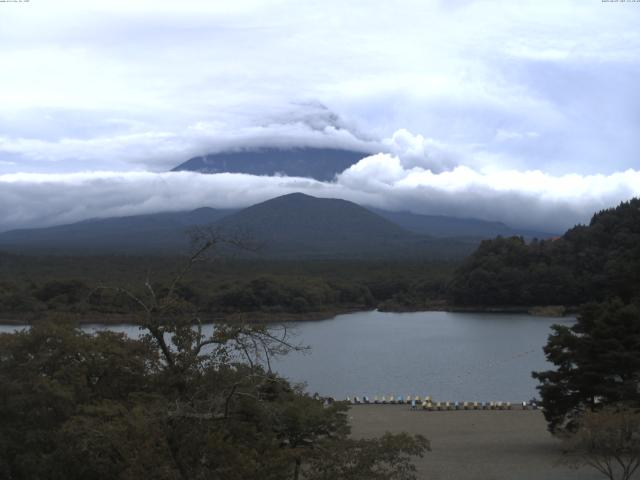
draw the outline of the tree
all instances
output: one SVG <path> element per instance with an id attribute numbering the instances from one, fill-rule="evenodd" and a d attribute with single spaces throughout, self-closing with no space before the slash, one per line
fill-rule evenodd
<path id="1" fill-rule="evenodd" d="M 575 430 L 584 412 L 597 410 L 607 405 L 625 404 L 630 407 L 640 407 L 640 309 L 637 305 L 624 303 L 620 300 L 614 299 L 602 304 L 589 304 L 582 307 L 576 323 L 570 327 L 555 325 L 544 350 L 548 360 L 556 366 L 555 370 L 533 373 L 533 377 L 540 381 L 539 390 L 544 408 L 544 414 L 552 433 Z"/>
<path id="2" fill-rule="evenodd" d="M 454 304 L 479 305 L 548 305 L 560 304 L 572 307 L 590 301 L 603 301 L 612 297 L 618 297 L 628 303 L 638 299 L 640 288 L 640 198 L 635 198 L 616 207 L 596 213 L 588 226 L 580 225 L 573 227 L 560 237 L 550 240 L 525 242 L 521 237 L 499 238 L 483 241 L 474 253 L 467 258 L 457 270 L 449 286 L 449 295 Z"/>
<path id="3" fill-rule="evenodd" d="M 181 480 L 201 478 L 232 480 L 279 480 L 319 471 L 336 472 L 331 478 L 380 478 L 380 472 L 389 472 L 388 478 L 407 480 L 415 478 L 410 467 L 410 455 L 422 455 L 429 446 L 422 437 L 388 435 L 378 440 L 350 440 L 345 403 L 326 407 L 321 400 L 312 398 L 271 371 L 269 357 L 299 348 L 288 341 L 286 329 L 278 330 L 264 325 L 238 324 L 219 324 L 207 335 L 192 305 L 183 298 L 179 284 L 192 265 L 219 242 L 212 236 L 201 243 L 169 285 L 155 285 L 147 278 L 144 295 L 120 287 L 115 290 L 137 306 L 142 337 L 136 340 L 108 332 L 88 335 L 69 323 L 40 323 L 27 331 L 0 335 L 0 456 L 0 474 L 10 480 L 84 480 L 156 478 L 162 480 Z"/>
<path id="4" fill-rule="evenodd" d="M 11 473 L 2 478 L 19 479 L 56 478 L 56 472 L 64 479 L 64 466 L 57 463 L 59 449 L 65 445 L 61 436 L 65 428 L 86 408 L 96 408 L 112 405 L 124 409 L 131 404 L 131 395 L 136 392 L 140 394 L 153 391 L 153 376 L 158 372 L 157 354 L 144 343 L 128 339 L 122 335 L 109 332 L 88 335 L 67 324 L 34 324 L 29 331 L 0 335 L 0 410 L 0 463 Z M 104 431 L 100 434 L 104 436 L 109 432 Z"/>
<path id="5" fill-rule="evenodd" d="M 419 435 L 413 437 L 407 434 L 392 435 L 388 433 L 379 438 L 360 440 L 346 440 L 338 444 L 328 445 L 318 450 L 318 454 L 312 458 L 311 467 L 304 477 L 309 480 L 331 480 L 335 479 L 352 480 L 414 480 L 416 469 L 412 462 L 412 457 L 422 457 L 426 451 L 430 451 L 430 444 L 427 439 Z"/>
<path id="6" fill-rule="evenodd" d="M 565 439 L 565 443 L 569 456 L 569 461 L 579 464 L 585 464 L 597 470 L 610 480 L 629 480 L 640 466 L 640 414 L 637 410 L 615 407 L 607 407 L 597 412 L 586 412 L 580 420 L 576 431 Z"/>

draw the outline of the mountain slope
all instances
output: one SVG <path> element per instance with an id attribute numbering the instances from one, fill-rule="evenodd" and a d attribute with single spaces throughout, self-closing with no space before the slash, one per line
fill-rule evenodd
<path id="1" fill-rule="evenodd" d="M 187 230 L 194 225 L 208 225 L 220 234 L 238 239 L 244 239 L 250 244 L 262 247 L 256 252 L 244 252 L 220 247 L 219 253 L 253 257 L 276 258 L 393 258 L 414 256 L 424 258 L 458 257 L 470 253 L 477 244 L 476 240 L 439 239 L 411 232 L 357 204 L 339 199 L 324 199 L 296 193 L 275 198 L 239 211 L 219 210 L 204 208 L 189 212 L 177 212 L 117 218 L 97 219 L 48 228 L 9 231 L 0 235 L 0 249 L 24 253 L 92 254 L 96 253 L 157 254 L 173 254 L 185 252 L 189 246 Z"/>
<path id="2" fill-rule="evenodd" d="M 291 176 L 312 178 L 321 181 L 331 181 L 336 175 L 370 154 L 363 152 L 335 149 L 311 148 L 302 148 L 286 150 L 271 148 L 262 149 L 219 153 L 196 157 L 189 160 L 176 167 L 171 171 L 192 171 L 204 173 L 218 173 L 225 172 L 258 175 L 272 175 L 280 174 Z"/>
<path id="3" fill-rule="evenodd" d="M 395 247 L 418 241 L 420 237 L 354 203 L 343 200 L 317 198 L 299 193 L 295 193 L 275 198 L 247 208 L 225 218 L 217 223 L 218 228 L 229 234 L 239 233 L 263 243 L 263 251 L 273 254 L 297 255 L 303 253 L 314 255 L 327 254 L 355 254 L 367 251 L 391 252 Z"/>
<path id="4" fill-rule="evenodd" d="M 22 252 L 29 251 L 67 253 L 143 253 L 176 253 L 188 247 L 187 229 L 196 225 L 211 224 L 236 211 L 233 210 L 218 210 L 210 208 L 202 208 L 189 212 L 169 212 L 156 214 L 88 220 L 72 224 L 43 228 L 14 230 L 0 234 L 0 248 Z"/>
<path id="5" fill-rule="evenodd" d="M 498 236 L 522 236 L 528 239 L 536 238 L 541 239 L 551 238 L 558 235 L 550 233 L 511 228 L 503 223 L 470 218 L 461 218 L 437 215 L 423 215 L 405 211 L 393 212 L 371 208 L 370 210 L 411 232 L 440 238 L 453 237 L 492 238 Z"/>
<path id="6" fill-rule="evenodd" d="M 318 198 L 299 193 L 295 193 L 275 198 L 240 211 L 221 220 L 215 226 L 224 233 L 233 236 L 237 233 L 262 244 L 260 255 L 273 257 L 352 258 L 370 259 L 375 258 L 458 258 L 470 253 L 477 244 L 477 240 L 457 239 L 439 239 L 407 231 L 398 225 L 359 205 L 345 200 Z"/>

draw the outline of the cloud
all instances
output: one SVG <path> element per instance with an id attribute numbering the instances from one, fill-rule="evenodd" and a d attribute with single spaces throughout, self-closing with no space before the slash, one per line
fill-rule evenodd
<path id="1" fill-rule="evenodd" d="M 386 154 L 378 154 L 364 159 L 338 176 L 337 183 L 345 187 L 351 192 L 367 193 L 370 201 L 381 207 L 396 210 L 408 209 L 417 213 L 471 217 L 502 221 L 510 225 L 548 231 L 560 232 L 577 223 L 585 223 L 595 211 L 613 206 L 620 202 L 640 194 L 640 171 L 631 169 L 606 175 L 601 174 L 589 175 L 570 174 L 555 176 L 536 170 L 523 171 L 491 169 L 483 172 L 461 165 L 439 173 L 420 167 L 408 167 L 397 157 Z"/>
<path id="2" fill-rule="evenodd" d="M 559 2 L 492 0 L 399 0 L 395 2 L 298 2 L 294 0 L 266 0 L 151 2 L 61 0 L 3 7 L 0 34 L 0 64 L 12 75 L 0 75 L 0 223 L 5 228 L 76 221 L 83 218 L 213 206 L 241 206 L 292 191 L 345 198 L 378 207 L 502 220 L 515 225 L 557 230 L 588 219 L 592 212 L 638 194 L 638 134 L 640 58 L 639 9 L 631 3 L 612 4 L 574 0 Z M 303 146 L 343 148 L 372 154 L 328 184 L 292 178 L 162 173 L 194 156 L 228 150 Z"/>
<path id="3" fill-rule="evenodd" d="M 48 140 L 0 136 L 0 151 L 13 156 L 28 155 L 31 160 L 38 161 L 40 165 L 53 164 L 64 161 L 66 169 L 56 165 L 57 170 L 81 171 L 83 161 L 99 161 L 107 150 L 122 165 L 135 165 L 142 170 L 154 166 L 160 170 L 169 170 L 191 157 L 212 153 L 269 148 L 285 149 L 298 147 L 337 148 L 367 153 L 388 152 L 399 156 L 406 165 L 414 165 L 441 171 L 455 166 L 461 159 L 462 152 L 452 147 L 402 129 L 395 131 L 391 137 L 377 140 L 366 137 L 323 106 L 315 106 L 312 110 L 307 103 L 300 109 L 290 109 L 263 124 L 230 130 L 218 123 L 201 122 L 188 126 L 178 133 L 167 131 L 149 131 L 136 124 L 137 131 L 130 133 L 117 132 L 107 135 L 82 139 L 67 138 Z M 19 162 L 15 161 L 0 161 L 0 165 L 20 167 Z M 119 119 L 109 119 L 105 121 L 118 126 L 124 122 Z M 153 152 L 153 162 L 149 162 L 149 152 Z"/>
<path id="4" fill-rule="evenodd" d="M 640 141 L 635 130 L 640 103 L 635 79 L 640 75 L 640 10 L 631 4 L 607 4 L 570 0 L 564 2 L 401 0 L 394 2 L 298 2 L 291 0 L 161 3 L 112 1 L 92 4 L 71 0 L 3 7 L 0 34 L 0 62 L 11 75 L 0 75 L 1 172 L 55 172 L 84 170 L 163 171 L 199 153 L 269 143 L 292 147 L 316 142 L 326 146 L 360 146 L 374 141 L 382 147 L 365 151 L 395 153 L 406 162 L 417 151 L 413 165 L 443 172 L 458 164 L 459 156 L 449 157 L 452 150 L 463 153 L 468 167 L 539 169 L 556 174 L 612 172 L 636 167 Z M 416 138 L 407 145 L 398 130 L 411 130 Z"/>
<path id="5" fill-rule="evenodd" d="M 535 139 L 541 136 L 536 132 L 520 132 L 501 129 L 498 129 L 495 136 L 495 140 L 499 142 L 512 141 L 524 140 Z"/>
<path id="6" fill-rule="evenodd" d="M 85 170 L 87 165 L 105 163 L 105 151 L 111 159 L 106 163 L 112 167 L 146 169 L 159 171 L 168 170 L 194 156 L 225 151 L 248 150 L 267 147 L 284 149 L 297 147 L 338 148 L 372 153 L 386 148 L 381 142 L 368 139 L 349 129 L 333 114 L 325 109 L 310 110 L 306 104 L 304 111 L 288 110 L 285 121 L 280 115 L 259 124 L 230 129 L 221 122 L 199 122 L 181 127 L 180 131 L 162 130 L 153 130 L 151 125 L 114 118 L 102 119 L 107 133 L 86 138 L 59 138 L 47 139 L 0 136 L 0 152 L 17 160 L 10 161 L 0 161 L 0 165 L 13 166 L 15 171 L 72 171 Z M 23 167 L 30 162 L 35 162 L 37 169 Z"/>
<path id="7" fill-rule="evenodd" d="M 502 221 L 510 225 L 554 232 L 560 232 L 578 222 L 587 222 L 593 213 L 640 194 L 640 170 L 628 170 L 607 175 L 572 175 L 554 176 L 538 171 L 517 171 L 513 170 L 481 172 L 462 165 L 438 174 L 418 166 L 406 167 L 398 157 L 388 154 L 377 154 L 366 158 L 339 175 L 335 182 L 325 183 L 302 178 L 268 177 L 226 173 L 211 175 L 187 172 L 163 173 L 139 172 L 96 172 L 65 174 L 0 174 L 0 229 L 59 224 L 97 217 L 122 216 L 173 210 L 189 210 L 204 206 L 219 208 L 240 208 L 287 193 L 302 192 L 319 197 L 342 198 L 362 204 L 392 210 L 409 210 L 417 213 L 472 217 Z"/>

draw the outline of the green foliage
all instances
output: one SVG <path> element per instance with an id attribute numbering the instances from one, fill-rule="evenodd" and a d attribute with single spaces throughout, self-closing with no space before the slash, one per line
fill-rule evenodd
<path id="1" fill-rule="evenodd" d="M 580 312 L 577 323 L 570 327 L 556 325 L 544 349 L 547 359 L 556 366 L 556 370 L 532 373 L 541 383 L 538 388 L 542 397 L 545 417 L 552 432 L 575 429 L 584 412 L 619 403 L 640 407 L 640 309 L 637 305 L 627 304 L 618 299 L 604 303 L 585 305 Z"/>
<path id="2" fill-rule="evenodd" d="M 4 385 L 0 393 L 0 450 L 2 458 L 12 473 L 11 478 L 50 478 L 61 443 L 60 435 L 67 424 L 83 406 L 99 402 L 127 402 L 130 393 L 149 389 L 149 373 L 157 369 L 157 356 L 144 343 L 128 340 L 121 335 L 106 332 L 91 336 L 74 329 L 69 325 L 40 324 L 25 332 L 0 336 L 0 384 Z"/>
<path id="3" fill-rule="evenodd" d="M 296 262 L 220 261 L 213 270 L 208 262 L 195 265 L 188 279 L 183 279 L 176 287 L 183 305 L 213 318 L 238 313 L 256 313 L 275 316 L 283 313 L 301 315 L 319 313 L 329 314 L 356 309 L 381 308 L 391 310 L 417 309 L 443 302 L 452 266 L 446 263 L 415 263 L 371 261 L 367 262 L 336 262 L 330 261 Z M 0 254 L 0 313 L 19 318 L 36 313 L 74 313 L 84 319 L 101 320 L 110 316 L 129 315 L 139 309 L 139 305 L 116 288 L 96 288 L 100 286 L 123 286 L 136 295 L 143 294 L 145 289 L 138 286 L 136 280 L 152 274 L 158 294 L 163 294 L 162 287 L 171 281 L 171 272 L 185 258 L 130 257 L 20 257 Z"/>
<path id="4" fill-rule="evenodd" d="M 354 472 L 353 459 L 358 457 L 358 477 L 346 473 L 331 478 L 382 478 L 373 472 L 392 472 L 387 478 L 411 478 L 410 455 L 422 455 L 427 445 L 421 437 L 389 436 L 379 440 L 348 440 L 347 405 L 338 403 L 327 407 L 256 364 L 234 363 L 228 359 L 244 335 L 263 343 L 271 334 L 263 327 L 222 327 L 207 341 L 190 327 L 171 326 L 173 340 L 166 344 L 169 354 L 159 345 L 152 333 L 138 341 L 113 333 L 86 334 L 68 324 L 39 323 L 27 331 L 0 336 L 0 473 L 13 480 L 66 479 L 129 479 L 152 478 L 167 479 L 206 478 L 231 480 L 292 478 L 303 469 Z M 208 341 L 216 347 L 208 353 L 201 353 L 201 346 Z M 346 448 L 353 456 L 341 455 Z M 331 455 L 319 454 L 326 451 L 336 452 Z M 395 472 L 410 472 L 397 477 Z"/>
<path id="5" fill-rule="evenodd" d="M 288 278 L 269 276 L 261 276 L 248 281 L 238 282 L 232 286 L 227 288 L 211 300 L 209 308 L 214 311 L 218 309 L 229 311 L 270 311 L 299 312 L 317 311 L 329 305 L 354 305 L 366 307 L 370 307 L 374 304 L 373 297 L 366 286 L 350 284 L 346 282 L 328 282 L 322 279 L 298 277 Z"/>
<path id="6" fill-rule="evenodd" d="M 57 280 L 47 282 L 34 290 L 34 297 L 40 301 L 45 302 L 49 302 L 58 300 L 62 303 L 76 303 L 85 299 L 89 293 L 89 289 L 83 282 L 76 280 L 65 281 Z"/>
<path id="7" fill-rule="evenodd" d="M 617 296 L 629 303 L 640 291 L 640 198 L 621 203 L 618 207 L 600 212 L 593 216 L 589 226 L 577 226 L 569 230 L 559 239 L 526 243 L 521 237 L 500 238 L 484 241 L 457 271 L 450 285 L 450 298 L 455 304 L 464 305 L 577 305 L 590 301 L 601 301 L 612 296 Z"/>

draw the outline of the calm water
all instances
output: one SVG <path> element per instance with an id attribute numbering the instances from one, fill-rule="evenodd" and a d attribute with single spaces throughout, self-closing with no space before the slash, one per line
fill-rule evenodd
<path id="1" fill-rule="evenodd" d="M 329 320 L 288 324 L 294 333 L 294 343 L 311 346 L 309 353 L 292 353 L 273 362 L 274 369 L 295 382 L 306 381 L 309 391 L 342 398 L 348 395 L 430 395 L 435 399 L 456 401 L 522 401 L 538 395 L 530 371 L 548 369 L 542 350 L 553 323 L 571 324 L 573 319 L 534 317 L 526 315 L 431 312 L 387 313 L 373 311 L 341 315 Z M 125 325 L 110 328 L 136 336 L 138 331 L 137 327 Z M 93 325 L 85 327 L 91 331 L 105 327 Z M 0 326 L 0 331 L 10 331 L 16 327 Z"/>
<path id="2" fill-rule="evenodd" d="M 438 312 L 386 313 L 373 311 L 342 315 L 326 321 L 297 323 L 297 340 L 312 347 L 309 355 L 293 354 L 283 358 L 277 362 L 276 370 L 295 381 L 307 381 L 309 391 L 343 397 L 347 395 L 429 395 L 439 400 L 517 401 L 526 400 L 538 395 L 530 371 L 549 368 L 542 350 L 553 323 L 571 324 L 575 320 L 510 314 L 483 314 Z"/>

